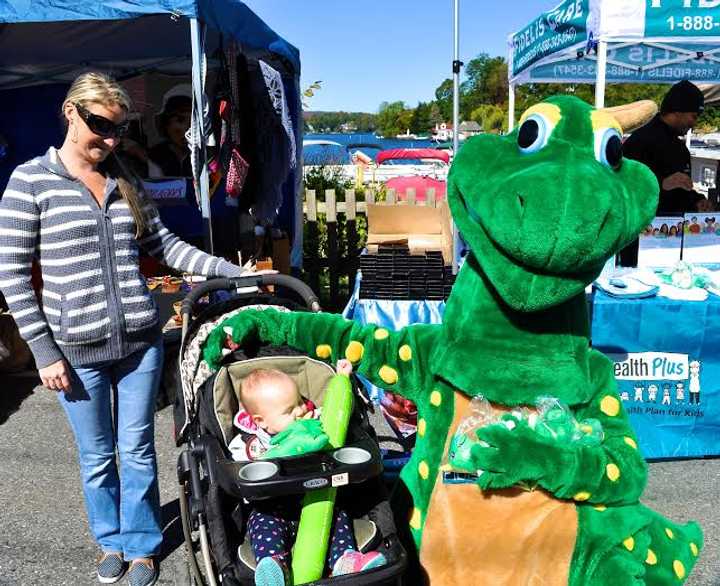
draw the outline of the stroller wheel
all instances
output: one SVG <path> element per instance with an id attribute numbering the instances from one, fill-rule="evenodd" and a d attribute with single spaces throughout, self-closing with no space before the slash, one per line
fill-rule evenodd
<path id="1" fill-rule="evenodd" d="M 195 550 L 195 542 L 192 535 L 192 526 L 188 502 L 188 482 L 179 484 L 179 496 L 180 514 L 185 542 L 191 573 L 196 586 L 216 586 L 216 583 L 210 557 L 209 546 L 207 538 L 207 533 L 203 523 L 200 527 L 200 545 L 203 555 L 203 559 L 208 577 L 204 577 L 197 560 Z"/>

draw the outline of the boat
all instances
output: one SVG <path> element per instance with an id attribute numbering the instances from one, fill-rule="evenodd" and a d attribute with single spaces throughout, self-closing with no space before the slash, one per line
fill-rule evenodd
<path id="1" fill-rule="evenodd" d="M 375 178 L 384 182 L 387 188 L 395 190 L 398 201 L 408 200 L 408 190 L 414 190 L 416 201 L 426 201 L 428 189 L 434 189 L 436 199 L 441 200 L 445 198 L 447 189 L 446 182 L 449 169 L 450 155 L 446 152 L 431 148 L 409 148 L 407 149 L 392 149 L 381 151 L 376 157 L 377 166 L 374 170 Z M 404 160 L 406 164 L 397 164 Z M 409 164 L 408 161 L 418 161 Z"/>
<path id="2" fill-rule="evenodd" d="M 374 143 L 351 143 L 346 146 L 335 141 L 307 139 L 303 141 L 303 149 L 311 147 L 316 153 L 304 155 L 304 173 L 312 172 L 321 168 L 329 171 L 339 178 L 353 182 L 358 186 L 370 184 L 384 183 L 395 178 L 408 177 L 428 178 L 443 184 L 433 184 L 439 199 L 441 193 L 445 192 L 444 184 L 449 170 L 450 154 L 433 148 L 407 148 L 382 150 L 381 145 Z M 417 187 L 416 194 L 421 202 L 425 197 L 426 189 L 416 181 L 409 187 Z M 407 187 L 405 182 L 396 183 L 404 197 Z M 373 159 L 369 156 L 368 151 L 377 151 Z"/>

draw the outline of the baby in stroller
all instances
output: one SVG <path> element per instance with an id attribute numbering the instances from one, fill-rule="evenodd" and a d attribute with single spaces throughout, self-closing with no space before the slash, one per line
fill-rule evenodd
<path id="1" fill-rule="evenodd" d="M 319 418 L 320 412 L 313 404 L 302 397 L 293 379 L 282 371 L 273 369 L 256 369 L 243 379 L 239 394 L 242 405 L 233 421 L 240 432 L 229 445 L 234 461 L 260 460 L 271 448 L 272 438 L 284 432 L 298 420 Z M 251 502 L 247 526 L 249 537 L 256 560 L 255 581 L 256 585 L 281 586 L 292 583 L 290 576 L 290 551 L 301 510 L 301 496 L 289 496 Z M 336 506 L 327 556 L 327 565 L 333 577 L 362 571 L 384 565 L 387 561 L 382 553 L 375 551 L 360 553 L 355 542 L 351 520 L 347 513 Z M 336 368 L 337 376 L 351 376 L 352 364 L 346 360 L 339 360 Z"/>

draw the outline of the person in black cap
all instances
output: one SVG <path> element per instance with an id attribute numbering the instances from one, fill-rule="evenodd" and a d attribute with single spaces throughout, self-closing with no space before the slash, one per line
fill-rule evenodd
<path id="1" fill-rule="evenodd" d="M 704 97 L 700 89 L 689 81 L 685 80 L 672 86 L 664 98 L 659 113 L 648 124 L 634 132 L 623 144 L 623 153 L 625 157 L 645 163 L 657 177 L 660 188 L 660 196 L 656 216 L 680 216 L 688 212 L 701 211 L 712 211 L 712 205 L 704 196 L 694 191 L 691 176 L 691 156 L 684 140 L 678 137 L 685 135 L 697 122 L 699 115 L 704 111 Z M 620 253 L 620 263 L 624 266 L 636 266 L 637 260 L 638 244 L 636 240 Z"/>
<path id="2" fill-rule="evenodd" d="M 695 125 L 700 114 L 704 109 L 704 98 L 700 89 L 689 81 L 685 80 L 673 85 L 662 102 L 660 113 L 649 123 L 636 131 L 628 138 L 623 147 L 624 156 L 644 163 L 655 173 L 661 188 L 660 197 L 656 215 L 678 215 L 694 211 L 709 211 L 708 200 L 694 191 L 691 176 L 691 155 L 685 143 L 680 137 L 685 135 Z"/>

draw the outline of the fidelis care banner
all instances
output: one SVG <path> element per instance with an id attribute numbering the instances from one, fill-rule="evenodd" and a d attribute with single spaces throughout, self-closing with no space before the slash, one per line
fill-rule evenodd
<path id="1" fill-rule="evenodd" d="M 671 40 L 683 39 L 706 40 L 711 37 L 720 37 L 720 0 L 593 0 L 592 4 L 599 4 L 601 13 L 599 35 L 620 39 L 624 37 L 633 39 L 640 38 L 659 40 L 664 39 Z"/>
<path id="2" fill-rule="evenodd" d="M 655 298 L 636 300 L 614 299 L 596 291 L 593 304 L 592 345 L 612 360 L 620 397 L 638 437 L 640 449 L 646 458 L 696 457 L 720 454 L 720 298 L 710 295 L 707 301 L 695 302 Z"/>
<path id="3" fill-rule="evenodd" d="M 587 27 L 587 21 L 590 14 L 589 5 L 589 0 L 565 0 L 554 9 L 542 14 L 527 26 L 510 37 L 511 51 L 511 69 L 513 77 L 533 64 L 553 54 L 573 46 L 586 44 L 588 38 Z"/>
<path id="4" fill-rule="evenodd" d="M 554 9 L 541 15 L 526 27 L 510 37 L 511 81 L 515 83 L 540 82 L 593 82 L 597 75 L 596 42 L 601 39 L 608 42 L 606 74 L 608 82 L 669 83 L 682 79 L 703 83 L 720 83 L 720 0 L 565 0 Z"/>

